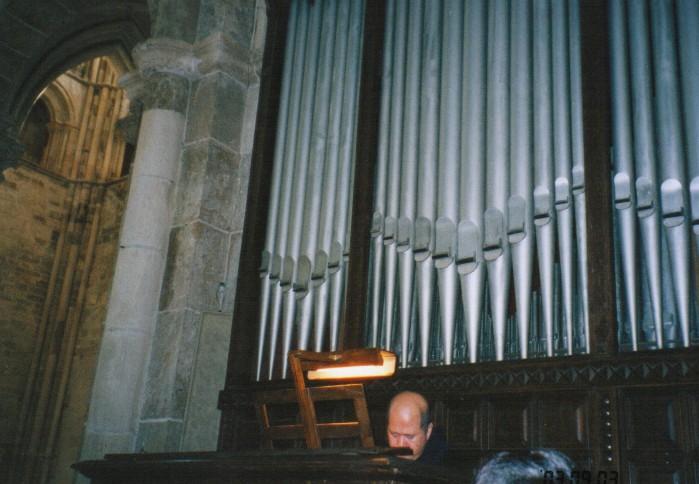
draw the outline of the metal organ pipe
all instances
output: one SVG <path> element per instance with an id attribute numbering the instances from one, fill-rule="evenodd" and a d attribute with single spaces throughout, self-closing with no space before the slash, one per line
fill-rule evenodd
<path id="1" fill-rule="evenodd" d="M 300 302 L 298 349 L 307 349 L 309 345 L 314 302 L 317 291 L 311 291 L 311 278 L 317 268 L 324 275 L 325 267 L 316 267 L 314 263 L 317 253 L 320 234 L 322 214 L 321 209 L 333 211 L 332 205 L 327 204 L 323 207 L 323 185 L 327 181 L 325 175 L 326 145 L 328 137 L 329 108 L 333 69 L 335 27 L 337 15 L 337 2 L 329 2 L 324 6 L 319 37 L 323 39 L 320 43 L 317 65 L 318 74 L 312 103 L 313 109 L 308 169 L 305 193 L 301 195 L 303 206 L 303 217 L 300 252 L 297 273 L 293 289 L 297 298 Z M 316 321 L 317 325 L 321 326 L 320 321 Z"/>
<path id="2" fill-rule="evenodd" d="M 685 347 L 690 345 L 690 288 L 689 265 L 690 255 L 686 189 L 685 184 L 685 165 L 683 157 L 684 138 L 679 103 L 679 74 L 675 41 L 676 37 L 673 14 L 673 4 L 666 0 L 651 1 L 651 25 L 653 40 L 653 54 L 655 94 L 656 130 L 657 134 L 659 163 L 662 182 L 660 187 L 662 219 L 669 251 L 673 285 L 675 290 L 675 302 L 680 326 L 682 343 Z"/>
<path id="3" fill-rule="evenodd" d="M 628 24 L 631 83 L 631 95 L 633 110 L 633 156 L 636 173 L 636 207 L 641 235 L 641 240 L 650 296 L 650 303 L 656 344 L 659 349 L 663 347 L 662 287 L 661 266 L 660 214 L 658 195 L 658 179 L 656 165 L 654 128 L 652 115 L 653 111 L 652 102 L 653 93 L 651 83 L 652 78 L 651 69 L 647 11 L 645 2 L 632 1 L 628 5 Z"/>
<path id="4" fill-rule="evenodd" d="M 535 0 L 533 11 L 533 37 L 534 129 L 534 221 L 537 238 L 537 250 L 539 265 L 542 317 L 544 323 L 546 352 L 547 356 L 553 356 L 554 294 L 554 250 L 555 218 L 553 208 L 554 182 L 553 175 L 552 144 L 551 70 L 550 0 Z"/>
<path id="5" fill-rule="evenodd" d="M 464 321 L 469 361 L 473 363 L 477 361 L 479 345 L 479 332 L 483 309 L 483 302 L 485 283 L 485 263 L 482 250 L 483 238 L 483 215 L 485 208 L 485 149 L 487 40 L 486 36 L 487 16 L 486 1 L 479 0 L 465 3 L 464 14 L 464 57 L 462 77 L 463 83 L 461 164 L 460 175 L 460 220 L 458 228 L 457 258 L 456 262 L 461 284 L 462 302 L 464 310 Z"/>
<path id="6" fill-rule="evenodd" d="M 340 132 L 342 117 L 342 93 L 344 86 L 347 51 L 347 34 L 348 22 L 337 22 L 335 29 L 333 58 L 337 60 L 336 65 L 330 64 L 332 71 L 331 84 L 333 88 L 329 95 L 327 123 L 327 135 L 323 144 L 323 137 L 313 140 L 318 145 L 314 148 L 315 156 L 325 157 L 321 189 L 322 196 L 317 245 L 311 278 L 311 289 L 315 292 L 313 350 L 322 351 L 327 321 L 326 317 L 329 300 L 329 294 L 327 280 L 328 276 L 329 256 L 331 249 L 333 230 L 333 217 L 335 213 L 335 195 L 338 188 L 338 179 Z M 349 19 L 349 6 L 346 1 L 337 4 L 337 18 Z"/>
<path id="7" fill-rule="evenodd" d="M 691 207 L 691 222 L 697 246 L 699 249 L 699 94 L 699 56 L 697 56 L 697 49 L 699 45 L 699 3 L 694 0 L 678 0 L 676 4 L 678 37 L 679 42 L 678 46 L 681 70 L 680 74 L 686 145 L 685 146 L 686 153 Z"/>
<path id="8" fill-rule="evenodd" d="M 569 32 L 570 66 L 571 122 L 572 176 L 573 183 L 572 188 L 575 210 L 579 290 L 579 306 L 581 315 L 578 336 L 584 335 L 581 342 L 588 354 L 590 350 L 588 290 L 586 208 L 584 158 L 581 69 L 581 57 L 579 15 L 579 0 L 569 0 Z"/>
<path id="9" fill-rule="evenodd" d="M 379 332 L 381 315 L 383 288 L 382 280 L 384 272 L 384 246 L 387 194 L 389 127 L 391 100 L 391 87 L 393 83 L 393 48 L 395 0 L 388 0 L 386 10 L 386 26 L 384 42 L 384 56 L 382 64 L 382 88 L 380 112 L 380 131 L 379 136 L 374 199 L 374 211 L 372 219 L 373 255 L 371 322 L 371 330 L 369 346 L 374 347 L 379 346 Z"/>
<path id="10" fill-rule="evenodd" d="M 532 91 L 531 5 L 530 1 L 517 1 L 512 3 L 512 15 L 510 90 L 511 94 L 510 117 L 510 197 L 508 201 L 508 239 L 511 249 L 517 313 L 517 323 L 519 338 L 520 356 L 526 359 L 528 355 L 533 257 L 535 244 L 532 205 L 532 99 L 531 95 Z"/>
<path id="11" fill-rule="evenodd" d="M 384 333 L 384 349 L 393 350 L 393 329 L 397 280 L 397 260 L 398 256 L 396 240 L 400 207 L 400 200 L 402 160 L 402 138 L 404 109 L 406 42 L 408 11 L 406 2 L 395 2 L 395 18 L 393 72 L 391 91 L 390 124 L 389 150 L 388 154 L 386 216 L 384 223 L 385 262 L 384 273 L 385 282 Z"/>
<path id="12" fill-rule="evenodd" d="M 306 189 L 310 147 L 314 92 L 317 74 L 320 24 L 323 6 L 321 2 L 316 2 L 310 8 L 307 33 L 305 62 L 303 68 L 303 86 L 301 90 L 301 101 L 299 113 L 299 121 L 298 134 L 295 140 L 295 163 L 293 175 L 291 196 L 289 200 L 290 208 L 288 230 L 286 241 L 286 254 L 283 261 L 280 285 L 285 293 L 283 297 L 283 322 L 284 326 L 282 355 L 286 355 L 291 348 L 291 343 L 296 317 L 296 297 L 291 289 L 297 278 L 303 228 L 304 196 Z M 286 375 L 287 363 L 284 359 L 282 363 L 282 374 Z"/>
<path id="13" fill-rule="evenodd" d="M 400 338 L 401 344 L 400 359 L 402 367 L 407 367 L 409 354 L 409 331 L 412 309 L 414 269 L 414 259 L 412 247 L 414 239 L 414 225 L 416 209 L 418 152 L 417 154 L 419 103 L 415 100 L 420 98 L 420 71 L 422 16 L 423 2 L 419 0 L 412 0 L 406 4 L 408 11 L 408 27 L 406 45 L 406 64 L 403 127 L 402 132 L 402 145 L 399 211 L 396 230 L 396 249 L 398 253 L 398 269 Z"/>
<path id="14" fill-rule="evenodd" d="M 278 290 L 274 291 L 270 278 L 270 272 L 275 241 L 275 234 L 280 206 L 280 200 L 285 138 L 288 123 L 291 83 L 291 74 L 294 61 L 294 48 L 296 40 L 296 28 L 298 8 L 298 3 L 293 2 L 290 9 L 289 24 L 285 48 L 285 61 L 283 69 L 278 123 L 275 143 L 276 147 L 270 193 L 269 210 L 266 231 L 265 247 L 262 254 L 260 266 L 261 288 L 261 300 L 258 339 L 256 378 L 259 382 L 261 377 L 264 346 L 267 341 L 267 330 L 269 324 L 271 335 L 270 339 L 276 346 L 278 326 L 278 314 L 270 320 L 270 307 L 277 309 L 280 303 L 280 299 L 273 303 L 269 300 L 272 293 L 281 294 Z M 269 367 L 270 373 L 274 362 L 270 361 Z M 274 355 L 274 350 L 270 347 L 270 354 Z"/>
<path id="15" fill-rule="evenodd" d="M 495 356 L 498 361 L 504 360 L 505 332 L 510 274 L 510 250 L 506 230 L 507 222 L 506 218 L 509 187 L 509 140 L 508 136 L 509 118 L 508 113 L 509 99 L 509 5 L 505 0 L 489 2 L 488 42 L 490 47 L 488 55 L 488 106 L 486 152 L 486 210 L 484 216 L 484 234 L 483 249 L 486 262 L 493 325 L 495 349 Z"/>
<path id="16" fill-rule="evenodd" d="M 418 196 L 413 250 L 416 266 L 416 273 L 419 337 L 419 344 L 422 366 L 427 366 L 429 359 L 429 338 L 433 307 L 434 279 L 435 271 L 431 259 L 434 248 L 434 224 L 437 202 L 437 174 L 434 168 L 438 161 L 438 136 L 441 40 L 440 34 L 441 2 L 427 2 L 425 6 L 424 21 L 422 80 L 420 100 L 420 116 L 418 171 L 417 184 Z"/>
<path id="17" fill-rule="evenodd" d="M 621 259 L 625 294 L 633 349 L 637 350 L 638 302 L 638 278 L 636 270 L 636 229 L 634 211 L 636 204 L 636 194 L 633 183 L 635 179 L 635 169 L 633 163 L 632 152 L 628 68 L 628 53 L 625 17 L 625 1 L 609 2 L 610 18 L 612 91 L 612 132 L 614 175 L 614 201 L 619 221 L 619 236 L 623 242 L 619 248 Z"/>
<path id="18" fill-rule="evenodd" d="M 572 202 L 571 181 L 572 177 L 570 128 L 570 90 L 568 32 L 568 22 L 567 2 L 560 0 L 552 2 L 552 57 L 554 70 L 553 75 L 553 125 L 555 180 L 555 200 L 554 205 L 556 209 L 558 234 L 559 254 L 561 270 L 561 288 L 563 304 L 566 346 L 568 354 L 573 354 L 573 291 L 574 269 L 573 258 L 574 252 L 573 235 L 574 213 Z"/>
<path id="19" fill-rule="evenodd" d="M 441 316 L 444 363 L 448 365 L 452 362 L 457 300 L 457 273 L 454 261 L 456 253 L 456 224 L 459 219 L 459 176 L 460 140 L 460 126 L 461 110 L 453 108 L 461 104 L 461 91 L 457 88 L 461 83 L 462 48 L 463 42 L 463 3 L 459 0 L 447 0 L 443 7 L 443 38 L 440 119 L 438 200 L 438 218 L 435 224 L 436 239 L 433 260 L 437 269 Z"/>
<path id="20" fill-rule="evenodd" d="M 331 287 L 330 303 L 331 307 L 330 342 L 330 351 L 337 349 L 343 290 L 345 283 L 344 257 L 350 248 L 346 240 L 349 229 L 351 198 L 351 181 L 353 170 L 353 154 L 356 132 L 356 100 L 358 96 L 358 87 L 361 59 L 362 29 L 364 14 L 364 2 L 352 1 L 351 5 L 348 37 L 347 41 L 348 51 L 344 74 L 345 78 L 342 106 L 342 116 L 338 176 L 338 186 L 342 188 L 337 191 L 335 204 L 336 210 L 333 228 L 333 241 L 329 255 L 328 269 Z M 350 0 L 343 0 L 342 7 Z"/>

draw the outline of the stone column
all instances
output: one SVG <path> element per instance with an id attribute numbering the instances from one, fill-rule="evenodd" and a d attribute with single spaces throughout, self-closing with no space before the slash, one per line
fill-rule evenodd
<path id="1" fill-rule="evenodd" d="M 155 328 L 173 210 L 176 182 L 178 178 L 185 121 L 184 115 L 189 89 L 189 81 L 185 78 L 171 73 L 145 70 L 140 65 L 142 74 L 133 76 L 124 83 L 132 99 L 140 99 L 143 104 L 143 114 L 129 192 L 120 239 L 120 245 L 106 317 L 104 333 L 99 353 L 82 450 L 81 459 L 101 458 L 106 452 L 130 452 L 135 450 L 137 426 L 143 397 L 143 385 Z"/>
<path id="2" fill-rule="evenodd" d="M 224 384 L 255 122 L 266 15 L 263 0 L 214 0 L 201 5 L 196 16 L 190 1 L 169 0 L 159 4 L 153 38 L 137 46 L 132 55 L 139 72 L 123 82 L 130 98 L 142 99 L 143 113 L 117 264 L 98 363 L 81 459 L 101 458 L 104 453 L 216 450 L 219 422 L 217 397 Z M 175 27 L 189 19 L 197 23 L 196 29 Z M 182 31 L 188 35 L 168 39 Z"/>

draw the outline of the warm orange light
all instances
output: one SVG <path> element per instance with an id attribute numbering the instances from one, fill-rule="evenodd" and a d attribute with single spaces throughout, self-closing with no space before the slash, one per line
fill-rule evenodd
<path id="1" fill-rule="evenodd" d="M 334 366 L 318 368 L 307 372 L 307 376 L 308 380 L 330 380 L 360 378 L 372 378 L 387 377 L 395 374 L 396 362 L 396 355 L 385 350 L 380 350 L 382 364 L 371 365 L 363 364 L 348 366 Z"/>

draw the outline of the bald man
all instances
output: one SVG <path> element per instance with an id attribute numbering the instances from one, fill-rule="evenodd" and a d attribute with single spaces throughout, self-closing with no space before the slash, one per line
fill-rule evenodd
<path id="1" fill-rule="evenodd" d="M 417 392 L 404 391 L 394 396 L 390 403 L 388 411 L 387 439 L 390 447 L 404 447 L 412 449 L 412 455 L 405 455 L 400 457 L 432 464 L 438 463 L 446 447 L 446 442 L 440 442 L 435 446 L 430 446 L 430 451 L 426 453 L 425 450 L 432 435 L 433 425 L 430 420 L 429 406 L 425 398 Z"/>

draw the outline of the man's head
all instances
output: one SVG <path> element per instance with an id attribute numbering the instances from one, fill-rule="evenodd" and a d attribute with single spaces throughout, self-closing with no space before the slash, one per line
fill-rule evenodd
<path id="1" fill-rule="evenodd" d="M 431 434 L 433 426 L 430 420 L 428 403 L 423 396 L 417 393 L 405 391 L 394 396 L 389 406 L 387 432 L 389 447 L 406 447 L 411 449 L 414 454 L 402 457 L 413 460 L 420 457 Z"/>

